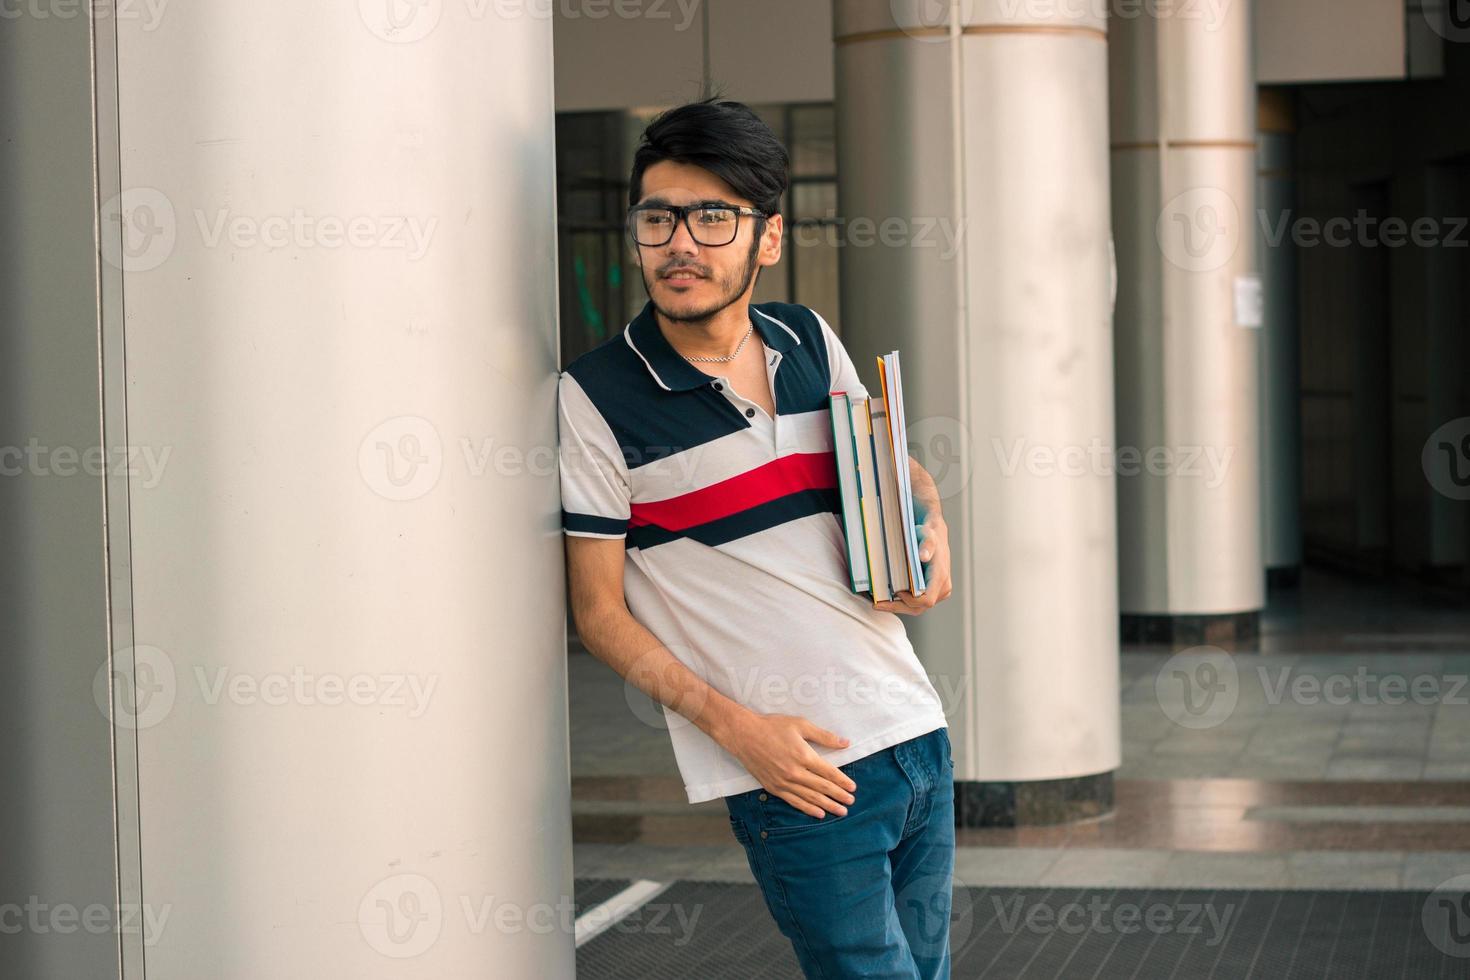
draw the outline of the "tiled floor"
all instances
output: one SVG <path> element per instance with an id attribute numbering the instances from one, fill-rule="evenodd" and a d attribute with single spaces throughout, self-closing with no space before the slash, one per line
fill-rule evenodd
<path id="1" fill-rule="evenodd" d="M 1059 827 L 963 830 L 957 834 L 956 881 L 971 886 L 1041 885 L 1138 887 L 1430 889 L 1470 866 L 1470 606 L 1413 589 L 1365 586 L 1308 573 L 1299 591 L 1275 599 L 1264 617 L 1259 651 L 1228 655 L 1205 649 L 1126 648 L 1121 661 L 1123 765 L 1116 775 L 1117 810 L 1103 818 Z M 687 805 L 659 708 L 600 662 L 578 650 L 570 657 L 575 858 L 577 877 L 751 881 L 743 853 L 730 835 L 722 802 Z"/>

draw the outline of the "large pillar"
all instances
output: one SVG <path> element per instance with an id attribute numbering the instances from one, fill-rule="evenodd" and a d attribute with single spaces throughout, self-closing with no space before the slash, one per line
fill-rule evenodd
<path id="1" fill-rule="evenodd" d="M 1116 321 L 1120 599 L 1124 639 L 1191 645 L 1206 642 L 1229 646 L 1254 642 L 1264 598 L 1258 446 L 1259 292 L 1254 286 L 1255 100 L 1248 3 L 1208 10 L 1198 5 L 1165 5 L 1112 19 L 1110 57 L 1113 158 L 1113 220 L 1117 240 L 1119 285 Z"/>
<path id="2" fill-rule="evenodd" d="M 965 825 L 1051 822 L 1103 812 L 1112 805 L 1112 774 L 1120 762 L 1114 491 L 1106 448 L 1113 445 L 1105 22 L 1003 13 L 981 4 L 840 0 L 834 4 L 840 213 L 854 231 L 841 253 L 842 324 L 848 349 L 870 378 L 873 354 L 901 350 L 910 446 L 938 481 L 950 530 L 956 588 L 950 600 L 905 623 L 945 699 L 956 751 L 958 820 Z M 876 242 L 861 244 L 854 230 L 861 219 L 879 230 Z"/>
<path id="3" fill-rule="evenodd" d="M 0 30 L 0 135 L 10 208 L 2 280 L 5 445 L 42 444 L 3 496 L 8 590 L 3 590 L 6 798 L 4 903 L 35 901 L 70 918 L 3 938 L 20 976 L 183 978 L 572 976 L 574 966 L 563 576 L 554 450 L 557 371 L 550 20 L 448 4 L 150 5 L 88 19 L 27 7 Z M 102 931 L 76 926 L 100 901 Z M 86 466 L 99 444 L 109 469 Z"/>
<path id="4" fill-rule="evenodd" d="M 1297 584 L 1302 558 L 1302 538 L 1300 517 L 1301 477 L 1300 371 L 1296 245 L 1290 232 L 1298 213 L 1295 203 L 1294 109 L 1289 92 L 1262 87 L 1258 96 L 1256 189 L 1260 220 L 1252 220 L 1261 272 L 1263 303 L 1260 350 L 1261 472 L 1263 561 L 1270 584 L 1288 587 Z"/>

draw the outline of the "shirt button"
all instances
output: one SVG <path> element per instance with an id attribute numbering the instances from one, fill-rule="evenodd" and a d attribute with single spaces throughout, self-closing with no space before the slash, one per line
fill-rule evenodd
<path id="1" fill-rule="evenodd" d="M 717 390 L 723 390 L 722 383 L 717 382 L 712 386 Z"/>
<path id="2" fill-rule="evenodd" d="M 745 412 L 747 417 L 753 417 L 755 413 L 754 409 L 748 407 Z"/>

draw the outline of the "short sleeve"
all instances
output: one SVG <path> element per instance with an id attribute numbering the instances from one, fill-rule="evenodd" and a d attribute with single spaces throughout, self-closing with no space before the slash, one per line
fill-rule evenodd
<path id="1" fill-rule="evenodd" d="M 816 317 L 823 335 L 830 370 L 829 391 L 846 391 L 850 397 L 868 397 L 868 392 L 860 379 L 859 375 L 840 338 L 820 314 L 812 311 Z"/>
<path id="2" fill-rule="evenodd" d="M 583 389 L 569 373 L 562 372 L 558 385 L 559 464 L 563 529 L 567 535 L 608 538 L 626 537 L 630 514 L 630 493 L 627 466 L 619 444 L 602 416 Z"/>

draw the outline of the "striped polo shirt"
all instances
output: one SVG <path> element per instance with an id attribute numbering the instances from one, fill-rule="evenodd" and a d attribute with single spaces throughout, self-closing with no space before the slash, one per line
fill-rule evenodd
<path id="1" fill-rule="evenodd" d="M 733 389 L 726 376 L 706 373 L 678 353 L 662 334 L 650 303 L 621 332 L 574 360 L 561 374 L 558 386 L 562 517 L 565 534 L 624 540 L 626 601 L 631 614 L 696 675 L 729 698 L 757 712 L 799 715 L 852 741 L 843 749 L 808 744 L 836 766 L 947 725 L 941 700 L 914 652 L 898 614 L 874 609 L 870 598 L 851 591 L 840 511 L 828 394 L 835 390 L 868 394 L 838 336 L 818 314 L 803 306 L 778 303 L 751 304 L 752 339 L 760 341 L 776 408 L 775 417 Z M 756 789 L 760 784 L 733 756 L 675 710 L 662 709 L 690 804 Z"/>

